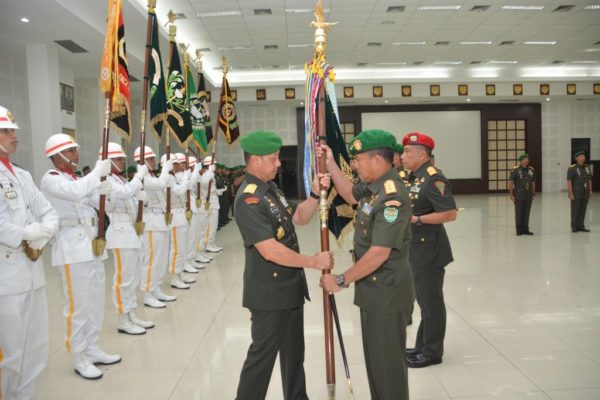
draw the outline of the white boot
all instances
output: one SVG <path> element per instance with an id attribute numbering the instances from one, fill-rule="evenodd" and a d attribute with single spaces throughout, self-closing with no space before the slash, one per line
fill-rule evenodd
<path id="1" fill-rule="evenodd" d="M 152 308 L 164 308 L 167 306 L 163 302 L 156 298 L 152 293 L 149 292 L 145 294 L 144 301 L 144 305 L 145 305 Z"/>
<path id="2" fill-rule="evenodd" d="M 178 276 L 179 275 L 175 275 L 173 279 L 171 281 L 171 286 L 172 288 L 181 289 L 190 289 L 190 285 L 187 285 L 189 284 L 183 282 Z"/>
<path id="3" fill-rule="evenodd" d="M 191 273 L 196 274 L 200 271 L 188 262 L 187 261 L 184 265 L 183 271 L 187 273 Z"/>
<path id="4" fill-rule="evenodd" d="M 205 257 L 203 254 L 199 253 L 194 260 L 194 261 L 196 264 L 196 268 L 200 268 L 201 269 L 205 267 L 203 264 L 206 264 L 211 262 L 212 260 L 212 258 Z"/>
<path id="5" fill-rule="evenodd" d="M 135 311 L 130 311 L 128 314 L 129 318 L 133 324 L 134 324 L 145 329 L 150 329 L 154 327 L 155 323 L 151 321 L 148 321 L 140 319 L 137 315 Z"/>
<path id="6" fill-rule="evenodd" d="M 205 258 L 209 260 L 213 260 L 215 258 L 203 250 L 199 252 L 200 255 Z"/>
<path id="7" fill-rule="evenodd" d="M 196 282 L 196 279 L 191 277 L 187 277 L 181 273 L 179 274 L 178 275 L 179 279 L 183 282 L 187 284 L 194 283 Z"/>
<path id="8" fill-rule="evenodd" d="M 118 332 L 121 333 L 133 335 L 141 335 L 146 333 L 146 330 L 144 328 L 133 323 L 128 314 L 120 314 L 118 320 Z"/>
<path id="9" fill-rule="evenodd" d="M 93 364 L 106 365 L 110 365 L 115 364 L 121 362 L 122 358 L 120 355 L 110 355 L 104 352 L 96 345 L 91 345 L 84 351 L 84 356 Z"/>
<path id="10" fill-rule="evenodd" d="M 222 251 L 223 249 L 223 248 L 213 243 L 211 243 L 206 246 L 206 251 L 213 253 L 218 253 Z"/>
<path id="11" fill-rule="evenodd" d="M 157 288 L 153 293 L 154 296 L 159 300 L 163 302 L 171 302 L 176 300 L 177 298 L 176 296 L 168 295 L 163 292 L 162 291 L 160 288 Z"/>
<path id="12" fill-rule="evenodd" d="M 84 379 L 95 380 L 102 378 L 103 374 L 98 368 L 87 359 L 83 353 L 75 352 L 73 354 L 73 361 L 74 371 Z"/>

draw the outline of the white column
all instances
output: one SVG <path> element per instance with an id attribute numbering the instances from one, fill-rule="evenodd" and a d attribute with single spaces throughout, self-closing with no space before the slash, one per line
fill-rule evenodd
<path id="1" fill-rule="evenodd" d="M 31 136 L 32 168 L 31 172 L 37 183 L 44 172 L 51 166 L 45 156 L 44 148 L 47 138 L 54 133 L 61 131 L 60 99 L 58 54 L 56 48 L 41 44 L 26 46 L 26 52 L 30 118 L 31 124 Z"/>

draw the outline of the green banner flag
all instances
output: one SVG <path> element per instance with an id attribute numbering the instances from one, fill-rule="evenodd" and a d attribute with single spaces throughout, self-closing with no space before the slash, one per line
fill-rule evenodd
<path id="1" fill-rule="evenodd" d="M 188 70 L 188 76 L 187 83 L 189 91 L 188 92 L 188 101 L 190 108 L 190 112 L 193 136 L 195 142 L 197 146 L 203 154 L 208 152 L 208 145 L 206 131 L 213 128 L 210 127 L 210 119 L 208 107 L 208 103 L 206 100 L 206 90 L 204 86 L 204 78 L 202 73 L 199 73 L 199 80 L 197 90 L 193 91 L 194 79 L 190 68 Z"/>
<path id="2" fill-rule="evenodd" d="M 148 81 L 150 96 L 150 118 L 153 133 L 160 139 L 162 135 L 163 122 L 166 115 L 166 102 L 165 83 L 160 51 L 159 44 L 158 23 L 156 14 L 151 12 L 152 18 L 152 31 L 151 54 L 149 66 L 149 81 Z"/>
<path id="3" fill-rule="evenodd" d="M 185 80 L 185 72 L 182 68 L 177 47 L 175 42 L 170 42 L 171 50 L 171 59 L 169 64 L 169 68 L 166 93 L 167 95 L 167 115 L 166 122 L 173 136 L 182 148 L 187 147 L 187 143 L 192 137 L 192 129 Z"/>

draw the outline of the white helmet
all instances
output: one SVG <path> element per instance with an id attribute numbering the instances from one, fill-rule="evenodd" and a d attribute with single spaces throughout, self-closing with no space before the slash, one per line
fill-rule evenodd
<path id="1" fill-rule="evenodd" d="M 167 157 L 166 159 L 167 154 L 165 153 L 160 159 L 160 163 L 163 164 L 167 161 Z M 174 154 L 170 153 L 170 155 L 169 159 L 172 160 L 173 160 L 174 163 L 178 161 L 177 160 Z"/>
<path id="2" fill-rule="evenodd" d="M 189 167 L 193 167 L 197 164 L 197 160 L 196 157 L 192 156 L 189 156 L 188 161 L 188 165 Z"/>
<path id="3" fill-rule="evenodd" d="M 182 153 L 175 153 L 174 162 L 177 163 L 185 163 L 186 159 L 185 155 Z"/>
<path id="4" fill-rule="evenodd" d="M 63 151 L 74 147 L 76 148 L 80 147 L 72 136 L 62 133 L 58 133 L 49 137 L 46 143 L 45 148 L 45 153 L 48 158 L 54 155 Z"/>
<path id="5" fill-rule="evenodd" d="M 10 111 L 5 108 L 1 106 L 0 107 L 0 129 L 20 129 L 16 123 L 15 117 L 14 116 Z"/>
<path id="6" fill-rule="evenodd" d="M 150 146 L 145 146 L 144 149 L 144 159 L 152 158 L 156 157 L 156 155 L 153 150 Z M 137 147 L 134 152 L 134 160 L 136 161 L 140 161 L 140 147 Z"/>
<path id="7" fill-rule="evenodd" d="M 202 162 L 203 164 L 203 165 L 207 166 L 211 165 L 213 160 L 212 157 L 213 156 L 208 156 L 204 158 Z"/>
<path id="8" fill-rule="evenodd" d="M 122 158 L 126 158 L 126 154 L 123 151 L 122 146 L 117 143 L 113 142 L 109 142 L 108 145 L 107 159 Z M 98 155 L 99 159 L 103 158 L 102 157 L 102 147 L 100 147 Z"/>

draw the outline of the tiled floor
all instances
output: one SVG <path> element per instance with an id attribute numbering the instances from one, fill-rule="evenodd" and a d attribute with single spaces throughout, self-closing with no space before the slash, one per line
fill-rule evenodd
<path id="1" fill-rule="evenodd" d="M 593 232 L 572 234 L 569 228 L 569 204 L 565 193 L 537 195 L 532 209 L 531 228 L 536 234 L 532 237 L 514 235 L 513 209 L 506 196 L 457 196 L 457 203 L 461 209 L 457 222 L 447 225 L 456 261 L 447 268 L 445 289 L 448 311 L 448 327 L 443 364 L 409 372 L 411 399 L 600 400 L 600 218 L 600 198 L 594 196 L 588 208 L 588 225 Z M 243 250 L 236 224 L 230 224 L 218 233 L 219 242 L 226 249 L 210 266 L 199 274 L 199 280 L 190 291 L 177 291 L 179 298 L 165 310 L 141 309 L 143 316 L 157 321 L 157 327 L 144 336 L 133 337 L 116 333 L 116 314 L 108 296 L 104 329 L 100 344 L 105 350 L 123 354 L 122 364 L 103 368 L 104 378 L 96 382 L 85 381 L 74 374 L 68 357 L 62 346 L 62 295 L 58 273 L 48 268 L 48 294 L 51 324 L 51 355 L 49 365 L 38 387 L 38 399 L 138 399 L 217 400 L 234 398 L 241 367 L 249 342 L 249 312 L 241 307 Z M 308 392 L 311 399 L 327 399 L 324 370 L 321 292 L 318 288 L 318 271 L 307 271 L 313 301 L 305 306 L 306 368 Z M 353 288 L 338 294 L 337 300 L 357 399 L 370 399 L 362 352 L 358 309 L 352 305 Z M 315 220 L 310 226 L 297 228 L 303 252 L 312 253 L 317 250 L 316 224 Z M 350 399 L 344 378 L 340 352 L 336 353 L 337 399 Z M 276 366 L 273 373 L 268 399 L 282 399 L 279 370 Z M 336 249 L 336 271 L 344 271 L 350 263 L 348 251 Z M 414 339 L 416 324 L 408 332 L 410 346 Z M 112 265 L 107 265 L 107 281 L 112 279 Z M 419 319 L 417 307 L 414 318 L 417 324 Z"/>

